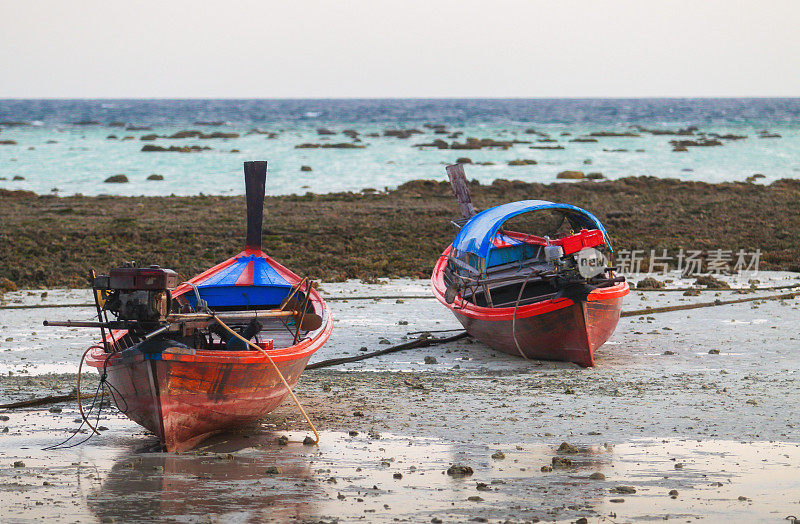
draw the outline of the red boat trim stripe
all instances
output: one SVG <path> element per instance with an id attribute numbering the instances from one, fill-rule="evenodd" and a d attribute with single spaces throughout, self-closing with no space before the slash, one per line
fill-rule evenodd
<path id="1" fill-rule="evenodd" d="M 462 299 L 460 294 L 452 304 L 448 304 L 444 299 L 444 292 L 445 288 L 443 271 L 447 261 L 447 255 L 452 247 L 448 246 L 444 253 L 440 256 L 433 273 L 431 280 L 432 290 L 437 299 L 444 305 L 455 312 L 470 318 L 497 321 L 511 321 L 514 317 L 514 308 L 489 308 L 477 306 Z M 573 300 L 566 298 L 558 298 L 521 306 L 517 310 L 516 319 L 526 318 L 568 307 L 574 304 Z M 629 284 L 621 283 L 610 287 L 597 289 L 591 292 L 587 297 L 587 301 L 597 301 L 621 297 L 629 294 Z"/>
<path id="2" fill-rule="evenodd" d="M 245 268 L 239 276 L 235 284 L 237 286 L 252 286 L 254 283 L 254 261 L 250 260 Z"/>

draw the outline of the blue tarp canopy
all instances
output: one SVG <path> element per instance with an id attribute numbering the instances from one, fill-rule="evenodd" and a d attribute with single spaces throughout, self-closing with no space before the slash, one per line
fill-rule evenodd
<path id="1" fill-rule="evenodd" d="M 238 257 L 234 263 L 209 276 L 196 284 L 201 297 L 208 302 L 210 307 L 235 306 L 262 306 L 279 304 L 287 295 L 292 287 L 290 283 L 273 268 L 263 257 L 256 255 Z M 192 293 L 187 293 L 186 298 L 194 306 L 195 298 Z"/>
<path id="2" fill-rule="evenodd" d="M 525 200 L 505 204 L 484 210 L 473 217 L 464 225 L 456 236 L 452 244 L 455 250 L 474 254 L 487 260 L 490 252 L 494 247 L 493 240 L 498 231 L 506 221 L 521 214 L 542 210 L 555 210 L 564 214 L 575 228 L 588 229 L 599 229 L 607 239 L 607 232 L 597 217 L 587 211 L 572 205 L 539 200 Z"/>

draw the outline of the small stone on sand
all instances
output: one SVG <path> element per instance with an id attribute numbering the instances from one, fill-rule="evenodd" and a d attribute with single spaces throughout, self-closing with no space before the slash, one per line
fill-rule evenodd
<path id="1" fill-rule="evenodd" d="M 447 474 L 454 477 L 459 477 L 470 476 L 474 473 L 473 469 L 469 466 L 455 464 L 450 466 L 447 470 Z"/>

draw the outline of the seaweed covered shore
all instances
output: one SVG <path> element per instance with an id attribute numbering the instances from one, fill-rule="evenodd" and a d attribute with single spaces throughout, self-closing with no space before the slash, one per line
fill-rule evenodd
<path id="1" fill-rule="evenodd" d="M 85 287 L 88 268 L 104 270 L 129 260 L 173 268 L 186 278 L 236 253 L 243 245 L 245 226 L 244 197 L 208 196 L 185 197 L 39 196 L 31 192 L 0 190 L 0 276 L 21 287 Z M 711 184 L 650 177 L 633 177 L 611 181 L 541 184 L 496 179 L 490 186 L 472 182 L 473 199 L 479 209 L 510 201 L 531 198 L 568 202 L 593 211 L 608 228 L 618 250 L 732 250 L 761 251 L 760 269 L 800 271 L 800 180 L 780 180 L 768 185 L 748 183 Z M 438 256 L 452 238 L 454 232 L 448 221 L 458 214 L 448 183 L 418 179 L 386 192 L 314 194 L 266 197 L 264 227 L 264 250 L 299 273 L 332 282 L 356 277 L 367 281 L 383 277 L 428 277 Z"/>

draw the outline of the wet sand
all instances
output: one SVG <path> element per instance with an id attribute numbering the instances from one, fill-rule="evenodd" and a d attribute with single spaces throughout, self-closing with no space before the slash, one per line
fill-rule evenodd
<path id="1" fill-rule="evenodd" d="M 41 451 L 67 437 L 79 417 L 73 403 L 59 404 L 60 413 L 41 408 L 2 413 L 0 444 L 0 480 L 7 501 L 3 521 L 16 522 L 43 518 L 67 521 L 370 521 L 556 521 L 623 522 L 652 520 L 777 522 L 800 511 L 800 442 L 796 427 L 800 409 L 798 324 L 800 299 L 758 302 L 624 318 L 609 343 L 598 351 L 596 368 L 582 370 L 570 364 L 523 360 L 500 354 L 469 340 L 394 354 L 334 368 L 306 371 L 296 391 L 323 433 L 319 448 L 299 443 L 310 431 L 288 401 L 259 425 L 218 436 L 190 454 L 152 453 L 155 438 L 110 408 L 101 415 L 102 434 L 73 449 Z M 400 280 L 381 285 L 323 283 L 338 323 L 329 344 L 311 360 L 359 354 L 361 348 L 380 349 L 417 335 L 408 333 L 458 328 L 443 307 L 429 297 L 425 281 Z M 17 329 L 14 340 L 0 343 L 0 390 L 3 402 L 68 391 L 74 386 L 75 373 L 42 375 L 38 363 L 48 361 L 58 371 L 74 370 L 77 348 L 93 338 L 93 332 L 55 332 L 64 345 L 55 349 L 40 324 L 42 318 L 86 318 L 92 311 L 75 309 L 0 310 L 3 334 Z M 626 310 L 740 297 L 742 291 L 704 291 L 696 298 L 677 292 L 632 292 Z M 81 299 L 83 291 L 50 291 L 46 298 L 21 292 L 6 296 L 19 304 Z M 799 284 L 797 276 L 789 273 L 758 274 L 765 287 Z M 453 463 L 472 467 L 473 475 L 454 479 L 445 472 Z M 353 296 L 402 296 L 406 299 L 341 300 Z M 568 458 L 573 464 L 545 472 L 555 459 Z M 577 454 L 557 451 L 563 441 L 577 447 Z M 288 434 L 293 442 L 279 446 L 275 437 Z M 764 289 L 749 296 L 766 296 L 776 292 Z M 436 357 L 436 364 L 425 364 L 425 356 Z"/>

